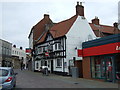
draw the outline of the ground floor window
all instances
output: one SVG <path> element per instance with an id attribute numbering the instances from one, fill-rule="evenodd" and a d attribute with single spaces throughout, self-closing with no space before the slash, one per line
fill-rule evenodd
<path id="1" fill-rule="evenodd" d="M 62 59 L 60 58 L 57 59 L 57 65 L 56 63 L 57 67 L 61 67 L 62 65 Z"/>
<path id="2" fill-rule="evenodd" d="M 91 58 L 91 62 L 92 76 L 94 78 L 105 78 L 105 63 L 101 57 L 99 56 L 95 57 L 93 57 Z"/>

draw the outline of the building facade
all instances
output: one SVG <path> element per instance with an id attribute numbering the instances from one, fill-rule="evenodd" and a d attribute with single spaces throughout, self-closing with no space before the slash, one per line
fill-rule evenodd
<path id="1" fill-rule="evenodd" d="M 117 35 L 113 35 L 98 39 L 86 42 L 83 43 L 83 54 L 82 52 L 83 60 L 83 77 L 85 78 L 103 80 L 101 81 L 115 82 L 119 80 L 120 80 L 120 65 L 119 67 L 120 63 L 120 34 L 115 34 Z"/>
<path id="2" fill-rule="evenodd" d="M 76 65 L 74 64 L 76 63 L 77 68 L 78 67 L 80 71 L 81 71 L 82 63 L 82 57 L 78 57 L 77 54 L 77 49 L 82 49 L 82 42 L 91 40 L 96 39 L 96 35 L 94 33 L 85 17 L 81 15 L 85 15 L 83 14 L 85 13 L 80 11 L 81 9 L 84 11 L 84 7 L 78 3 L 77 2 L 76 9 L 76 15 L 75 15 L 69 19 L 60 22 L 55 24 L 50 28 L 47 28 L 47 24 L 46 27 L 47 30 L 45 30 L 46 32 L 41 36 L 40 37 L 38 41 L 38 44 L 35 45 L 35 70 L 39 70 L 41 66 L 47 66 L 49 71 L 55 73 L 69 75 L 71 74 L 71 68 Z M 73 62 L 73 59 L 75 59 L 75 62 Z M 81 78 L 82 76 L 82 72 L 79 73 L 81 73 Z M 81 46 L 78 45 L 81 44 Z M 80 64 L 77 64 L 78 63 Z"/>
<path id="3" fill-rule="evenodd" d="M 12 43 L 9 42 L 4 40 L 0 39 L 0 66 L 7 67 L 12 66 L 11 54 L 12 48 Z"/>
<path id="4" fill-rule="evenodd" d="M 30 57 L 31 55 L 31 58 L 28 63 L 29 66 L 32 71 L 36 70 L 35 69 L 35 46 L 39 40 L 40 38 L 41 37 L 42 37 L 48 28 L 52 26 L 52 24 L 53 24 L 51 19 L 50 19 L 48 14 L 44 14 L 44 18 L 40 21 L 34 26 L 33 27 L 30 32 L 29 37 L 28 35 L 29 43 L 29 49 L 31 49 L 31 52 L 32 50 Z"/>
<path id="5" fill-rule="evenodd" d="M 16 45 L 13 45 L 12 50 L 12 59 L 13 67 L 16 68 L 20 68 L 21 63 L 25 64 L 26 66 L 26 54 L 25 50 L 22 49 L 22 47 L 18 48 L 16 48 Z"/>
<path id="6" fill-rule="evenodd" d="M 120 33 L 120 30 L 118 30 L 118 23 L 114 23 L 113 26 L 109 26 L 100 24 L 100 19 L 97 17 L 93 18 L 91 23 L 88 22 L 84 15 L 84 7 L 82 4 L 82 3 L 77 2 L 76 9 L 76 14 L 70 18 L 66 20 L 57 23 L 53 23 L 49 16 L 50 15 L 44 14 L 44 18 L 40 21 L 32 28 L 30 33 L 29 36 L 29 41 L 32 42 L 32 56 L 34 64 L 33 66 L 35 71 L 39 71 L 42 66 L 47 66 L 49 71 L 52 73 L 55 73 L 67 75 L 71 75 L 71 68 L 75 66 L 76 67 L 78 68 L 80 77 L 83 77 L 83 72 L 84 74 L 83 67 L 83 59 L 84 57 L 82 56 L 83 50 L 82 43 L 84 42 L 93 40 L 99 38 L 104 37 L 115 34 Z M 31 46 L 30 42 L 29 45 Z"/>

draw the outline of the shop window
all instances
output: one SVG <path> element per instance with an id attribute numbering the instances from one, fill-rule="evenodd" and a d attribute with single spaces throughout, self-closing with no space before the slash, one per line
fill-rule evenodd
<path id="1" fill-rule="evenodd" d="M 115 60 L 113 56 L 97 56 L 95 57 L 91 57 L 91 70 L 92 78 L 106 79 L 104 80 L 109 81 L 111 81 L 115 80 L 114 75 L 118 80 L 119 78 L 119 74 L 120 70 L 119 67 L 120 69 L 119 64 L 120 66 L 120 61 L 118 60 L 117 59 L 117 64 L 115 67 L 114 63 Z M 115 68 L 117 69 L 115 71 L 114 67 Z M 116 75 L 115 73 L 116 71 Z"/>
<path id="2" fill-rule="evenodd" d="M 91 60 L 91 68 L 92 78 L 105 78 L 105 62 L 103 58 L 98 56 L 96 57 L 92 57 Z"/>

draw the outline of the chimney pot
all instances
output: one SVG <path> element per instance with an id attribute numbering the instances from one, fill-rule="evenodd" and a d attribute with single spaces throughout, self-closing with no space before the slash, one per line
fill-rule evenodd
<path id="1" fill-rule="evenodd" d="M 44 18 L 46 19 L 50 17 L 49 16 L 48 14 L 44 14 Z"/>
<path id="2" fill-rule="evenodd" d="M 19 48 L 22 50 L 22 47 Z"/>
<path id="3" fill-rule="evenodd" d="M 82 2 L 80 2 L 80 5 L 82 5 Z"/>
<path id="4" fill-rule="evenodd" d="M 92 23 L 98 25 L 99 25 L 99 20 L 97 16 L 95 16 L 95 19 L 92 19 Z"/>
<path id="5" fill-rule="evenodd" d="M 79 6 L 79 2 L 77 2 L 76 9 L 76 15 L 84 16 L 84 6 L 82 6 L 82 2 L 81 1 Z"/>

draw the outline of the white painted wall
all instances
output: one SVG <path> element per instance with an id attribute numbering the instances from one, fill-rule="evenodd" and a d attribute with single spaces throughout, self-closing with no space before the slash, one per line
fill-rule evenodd
<path id="1" fill-rule="evenodd" d="M 71 27 L 69 31 L 66 35 L 67 38 L 66 43 L 66 58 L 65 62 L 66 60 L 68 64 L 67 64 L 69 67 L 68 63 L 69 65 L 69 60 L 73 59 L 73 57 L 76 57 L 76 60 L 82 60 L 82 57 L 78 57 L 77 54 L 77 50 L 74 49 L 77 47 L 77 49 L 82 49 L 82 42 L 87 41 L 88 41 L 90 36 L 94 39 L 96 38 L 96 37 L 87 20 L 86 19 L 82 19 L 82 16 L 78 16 L 75 22 L 72 27 Z M 66 68 L 65 71 L 68 71 L 68 68 Z"/>

